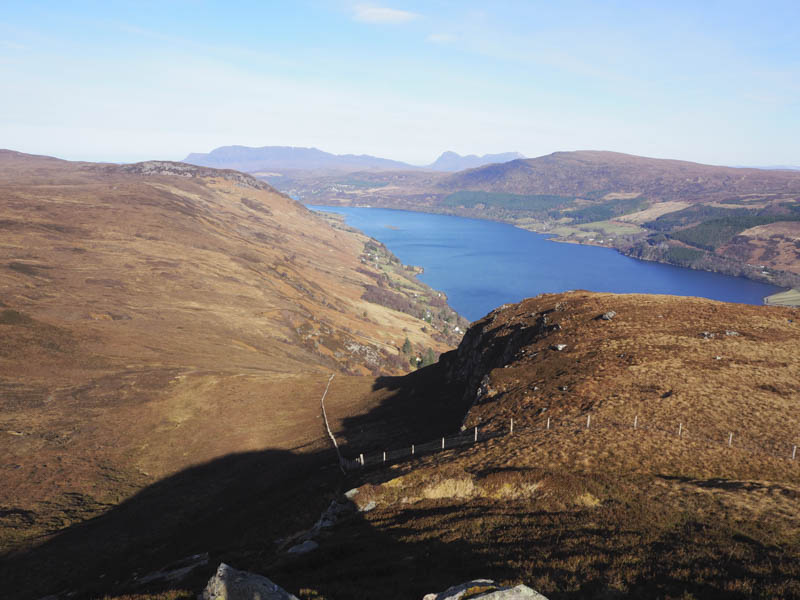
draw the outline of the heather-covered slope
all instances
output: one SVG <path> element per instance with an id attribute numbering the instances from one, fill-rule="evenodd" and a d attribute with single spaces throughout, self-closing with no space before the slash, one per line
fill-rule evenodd
<path id="1" fill-rule="evenodd" d="M 382 247 L 360 234 L 335 227 L 286 196 L 248 175 L 176 163 L 152 162 L 124 166 L 69 162 L 0 151 L 0 454 L 3 458 L 0 492 L 0 552 L 23 547 L 109 509 L 146 486 L 182 470 L 229 454 L 275 449 L 315 452 L 327 446 L 319 418 L 319 398 L 330 373 L 339 374 L 330 399 L 334 426 L 347 416 L 361 414 L 391 393 L 375 376 L 407 372 L 412 358 L 446 350 L 460 337 L 451 330 L 458 320 L 435 293 L 418 282 Z M 435 296 L 437 313 L 453 315 L 449 322 L 419 318 Z"/>
<path id="2" fill-rule="evenodd" d="M 268 575 L 283 584 L 313 588 L 328 597 L 364 597 L 380 589 L 390 598 L 421 597 L 423 592 L 481 575 L 510 584 L 524 582 L 552 599 L 637 597 L 660 598 L 800 598 L 800 473 L 791 452 L 798 439 L 800 310 L 741 306 L 698 299 L 577 292 L 542 296 L 498 309 L 472 326 L 457 351 L 444 356 L 439 365 L 465 402 L 475 402 L 466 415 L 464 427 L 506 434 L 462 449 L 437 452 L 387 468 L 374 467 L 363 475 L 354 502 L 363 507 L 376 506 L 359 520 L 337 529 L 311 563 L 267 569 Z M 407 589 L 397 590 L 389 581 L 409 581 Z M 358 591 L 347 585 L 358 578 Z M 514 434 L 507 434 L 513 417 Z"/>

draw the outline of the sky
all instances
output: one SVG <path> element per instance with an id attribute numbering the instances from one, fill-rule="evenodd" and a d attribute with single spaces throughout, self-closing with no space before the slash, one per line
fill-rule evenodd
<path id="1" fill-rule="evenodd" d="M 0 147 L 75 160 L 126 162 L 151 159 L 181 160 L 190 152 L 206 152 L 223 145 L 316 147 L 334 153 L 368 154 L 427 165 L 445 150 L 478 154 L 517 151 L 531 158 L 557 151 L 592 149 L 737 166 L 800 165 L 800 1 L 761 1 L 499 1 L 352 2 L 343 0 L 209 2 L 200 0 L 48 2 L 9 0 L 0 14 Z"/>

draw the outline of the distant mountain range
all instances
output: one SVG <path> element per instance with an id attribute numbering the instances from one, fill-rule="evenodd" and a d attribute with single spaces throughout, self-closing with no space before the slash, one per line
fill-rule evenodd
<path id="1" fill-rule="evenodd" d="M 300 170 L 327 170 L 344 171 L 367 170 L 404 170 L 417 168 L 402 162 L 365 155 L 336 155 L 313 148 L 274 146 L 268 146 L 257 148 L 242 146 L 223 146 L 215 149 L 208 153 L 191 153 L 182 161 L 193 165 L 232 169 L 252 173 L 285 169 Z"/>
<path id="2" fill-rule="evenodd" d="M 446 151 L 433 163 L 427 167 L 432 170 L 453 172 L 480 167 L 490 164 L 497 163 L 503 163 L 519 159 L 525 159 L 523 155 L 517 152 L 512 152 L 496 154 L 487 154 L 482 156 L 472 155 L 463 156 L 451 151 Z"/>
<path id="3" fill-rule="evenodd" d="M 365 170 L 393 171 L 402 170 L 428 170 L 452 172 L 523 158 L 521 154 L 514 152 L 495 154 L 462 156 L 452 151 L 445 152 L 435 161 L 429 165 L 423 166 L 412 165 L 404 162 L 366 155 L 355 155 L 351 154 L 337 155 L 314 148 L 275 146 L 267 146 L 258 148 L 243 146 L 223 146 L 215 149 L 208 153 L 191 153 L 182 162 L 207 167 L 232 169 L 252 173 L 288 170 L 360 171 Z"/>
<path id="4" fill-rule="evenodd" d="M 785 170 L 800 171 L 800 166 L 784 165 L 769 165 L 771 166 L 753 167 L 750 168 L 758 168 L 774 170 Z"/>

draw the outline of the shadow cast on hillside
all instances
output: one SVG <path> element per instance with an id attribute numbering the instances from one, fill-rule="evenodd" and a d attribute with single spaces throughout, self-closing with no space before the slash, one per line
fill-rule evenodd
<path id="1" fill-rule="evenodd" d="M 2 557 L 0 583 L 15 599 L 26 600 L 73 590 L 75 599 L 143 591 L 132 583 L 133 574 L 149 574 L 190 555 L 208 552 L 211 560 L 184 583 L 152 585 L 148 591 L 182 588 L 198 593 L 220 562 L 264 575 L 302 598 L 408 600 L 478 577 L 543 585 L 551 600 L 619 597 L 613 587 L 625 578 L 630 596 L 657 597 L 688 591 L 699 597 L 745 598 L 742 592 L 727 589 L 727 580 L 759 581 L 767 565 L 780 563 L 784 573 L 792 572 L 793 556 L 742 538 L 740 556 L 725 555 L 726 543 L 707 535 L 707 524 L 688 523 L 656 536 L 644 536 L 632 522 L 622 529 L 614 502 L 592 510 L 546 511 L 534 503 L 442 499 L 385 507 L 365 514 L 355 511 L 315 536 L 321 547 L 303 556 L 287 555 L 276 541 L 310 528 L 333 499 L 341 500 L 343 491 L 362 484 L 361 472 L 341 476 L 333 450 L 268 450 L 228 455 L 164 478 L 98 517 L 67 528 L 35 548 Z M 352 440 L 371 442 L 362 430 L 382 436 L 394 431 L 427 439 L 456 429 L 463 414 L 459 391 L 442 384 L 439 368 L 435 365 L 402 378 L 379 378 L 376 388 L 394 391 L 369 413 L 345 419 L 340 435 Z"/>
<path id="2" fill-rule="evenodd" d="M 352 452 L 371 452 L 391 447 L 423 442 L 445 435 L 450 435 L 458 431 L 468 406 L 462 401 L 463 387 L 446 382 L 444 374 L 445 368 L 440 362 L 403 376 L 383 376 L 376 378 L 372 391 L 392 392 L 385 396 L 377 406 L 367 413 L 347 418 L 343 422 L 345 450 Z"/>
<path id="3" fill-rule="evenodd" d="M 182 588 L 198 594 L 220 562 L 264 575 L 295 594 L 312 589 L 326 599 L 416 598 L 429 591 L 440 590 L 475 575 L 479 556 L 472 557 L 469 543 L 429 540 L 423 543 L 407 543 L 376 528 L 351 504 L 352 511 L 331 528 L 315 536 L 321 548 L 306 555 L 294 556 L 284 552 L 291 543 L 279 546 L 275 541 L 310 528 L 334 497 L 341 500 L 344 489 L 361 483 L 354 476 L 342 478 L 329 451 L 304 455 L 278 450 L 230 455 L 181 472 L 153 484 L 101 516 L 70 527 L 36 548 L 5 557 L 0 568 L 0 582 L 15 600 L 34 600 L 51 593 L 72 599 L 98 599 L 110 594 L 156 593 Z M 188 556 L 205 552 L 210 554 L 209 562 L 181 582 L 158 582 L 138 587 L 133 575 L 144 576 Z"/>
<path id="4" fill-rule="evenodd" d="M 143 575 L 189 555 L 210 552 L 212 563 L 219 554 L 234 559 L 271 551 L 274 538 L 308 526 L 308 515 L 320 512 L 338 489 L 339 476 L 334 452 L 328 451 L 300 454 L 281 449 L 229 455 L 185 470 L 152 484 L 102 515 L 67 528 L 36 548 L 3 557 L 0 577 L 5 589 L 19 590 L 18 598 L 34 598 L 67 590 L 80 590 L 80 597 L 90 597 L 106 589 L 118 589 L 136 573 Z"/>
<path id="5" fill-rule="evenodd" d="M 429 593 L 475 578 L 487 578 L 502 582 L 523 582 L 545 593 L 552 600 L 683 597 L 744 599 L 750 597 L 747 586 L 753 582 L 779 584 L 780 571 L 792 572 L 792 556 L 782 556 L 779 549 L 768 550 L 753 540 L 737 539 L 743 552 L 733 557 L 719 539 L 707 538 L 705 525 L 691 521 L 675 530 L 655 537 L 642 536 L 640 531 L 620 529 L 619 523 L 598 523 L 591 512 L 538 510 L 534 505 L 519 505 L 491 502 L 471 504 L 445 499 L 386 509 L 373 516 L 360 514 L 336 527 L 315 553 L 289 561 L 285 560 L 262 566 L 261 571 L 291 590 L 306 589 L 306 597 L 336 600 L 399 600 L 418 599 Z M 773 566 L 777 570 L 765 578 L 764 568 Z"/>
<path id="6" fill-rule="evenodd" d="M 298 448 L 292 450 L 274 449 L 228 455 L 184 470 L 156 482 L 101 515 L 62 530 L 39 545 L 0 557 L 0 579 L 5 589 L 15 590 L 14 598 L 24 599 L 75 591 L 73 598 L 97 598 L 110 591 L 115 593 L 138 591 L 133 580 L 188 556 L 208 552 L 210 556 L 208 567 L 200 570 L 188 585 L 199 590 L 221 560 L 240 568 L 257 570 L 265 564 L 284 564 L 275 541 L 311 527 L 333 498 L 341 497 L 342 491 L 358 484 L 358 474 L 343 477 L 337 466 L 335 451 Z M 345 419 L 338 434 L 347 440 L 345 450 L 366 444 L 378 445 L 389 436 L 426 439 L 445 431 L 449 432 L 460 423 L 461 413 L 440 381 L 435 365 L 404 377 L 385 377 L 377 379 L 375 389 L 390 388 L 394 392 L 368 413 Z M 395 542 L 361 527 L 361 535 L 377 537 L 366 545 L 390 546 Z"/>

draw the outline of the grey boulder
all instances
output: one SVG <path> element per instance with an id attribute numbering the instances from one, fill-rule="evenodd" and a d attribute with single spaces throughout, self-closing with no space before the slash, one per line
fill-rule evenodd
<path id="1" fill-rule="evenodd" d="M 524 585 L 520 585 L 513 587 L 501 586 L 489 579 L 477 579 L 454 586 L 438 594 L 434 593 L 425 595 L 423 600 L 471 600 L 475 599 L 488 600 L 547 600 L 547 598 L 534 590 Z"/>
<path id="2" fill-rule="evenodd" d="M 200 600 L 298 600 L 297 597 L 287 592 L 282 588 L 265 577 L 244 571 L 237 570 L 222 562 L 216 573 L 209 581 L 205 589 L 200 596 Z"/>

